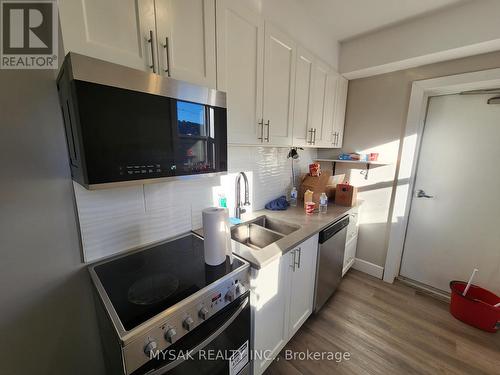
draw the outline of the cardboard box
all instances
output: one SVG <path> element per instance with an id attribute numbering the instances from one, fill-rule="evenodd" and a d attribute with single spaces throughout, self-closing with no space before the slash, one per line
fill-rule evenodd
<path id="1" fill-rule="evenodd" d="M 299 190 L 299 194 L 298 198 L 303 201 L 305 191 L 309 189 L 309 190 L 313 191 L 313 203 L 314 201 L 318 207 L 319 205 L 320 197 L 323 192 L 328 193 L 327 186 L 330 180 L 331 172 L 326 171 L 322 171 L 321 175 L 317 177 L 312 177 L 307 174 L 303 176 L 301 184 Z"/>

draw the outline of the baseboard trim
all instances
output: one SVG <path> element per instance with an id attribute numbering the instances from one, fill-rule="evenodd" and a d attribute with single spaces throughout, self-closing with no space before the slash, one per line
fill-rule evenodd
<path id="1" fill-rule="evenodd" d="M 352 268 L 375 277 L 381 279 L 383 278 L 383 274 L 384 268 L 382 267 L 367 261 L 357 258 L 356 257 L 353 265 Z"/>
<path id="2" fill-rule="evenodd" d="M 437 289 L 433 287 L 424 284 L 417 281 L 406 278 L 400 275 L 395 279 L 400 282 L 417 290 L 419 293 L 429 295 L 434 298 L 447 302 L 449 302 L 451 298 L 451 293 Z"/>

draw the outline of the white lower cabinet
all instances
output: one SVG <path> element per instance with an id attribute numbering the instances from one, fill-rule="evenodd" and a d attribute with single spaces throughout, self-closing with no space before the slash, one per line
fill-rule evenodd
<path id="1" fill-rule="evenodd" d="M 260 269 L 251 269 L 251 277 L 252 333 L 255 351 L 253 365 L 253 374 L 258 375 L 262 374 L 285 345 L 312 313 L 313 306 L 315 275 L 318 244 L 318 235 L 314 235 L 281 257 Z"/>
<path id="2" fill-rule="evenodd" d="M 359 208 L 355 206 L 349 213 L 349 224 L 347 228 L 346 241 L 346 245 L 344 255 L 343 269 L 342 276 L 351 268 L 355 261 L 357 245 L 358 235 L 358 222 Z"/>

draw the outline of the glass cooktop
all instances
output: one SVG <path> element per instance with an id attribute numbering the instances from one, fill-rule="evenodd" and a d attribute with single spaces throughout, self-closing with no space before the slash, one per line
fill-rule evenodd
<path id="1" fill-rule="evenodd" d="M 227 256 L 225 263 L 218 266 L 205 265 L 203 240 L 191 233 L 183 237 L 104 263 L 95 267 L 95 271 L 100 280 L 124 327 L 128 331 L 198 291 L 242 266 L 244 263 L 234 257 L 231 265 Z"/>

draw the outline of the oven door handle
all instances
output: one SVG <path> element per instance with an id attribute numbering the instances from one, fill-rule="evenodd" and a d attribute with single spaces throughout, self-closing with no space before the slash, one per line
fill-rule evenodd
<path id="1" fill-rule="evenodd" d="M 219 336 L 225 329 L 231 325 L 238 316 L 247 306 L 249 302 L 249 297 L 246 297 L 244 301 L 225 323 L 215 330 L 210 336 L 206 338 L 192 349 L 189 349 L 190 354 L 193 355 L 202 349 Z M 181 356 L 181 357 L 159 368 L 153 370 L 146 375 L 158 375 L 163 374 L 178 366 L 189 358 L 189 356 Z"/>

